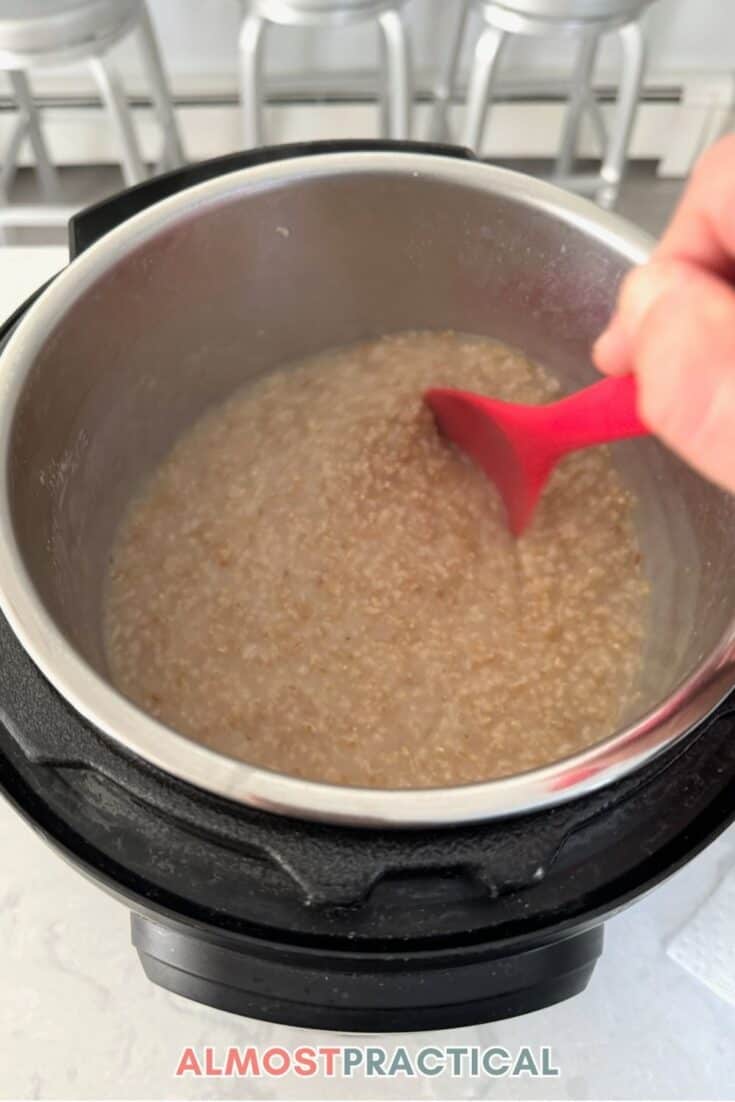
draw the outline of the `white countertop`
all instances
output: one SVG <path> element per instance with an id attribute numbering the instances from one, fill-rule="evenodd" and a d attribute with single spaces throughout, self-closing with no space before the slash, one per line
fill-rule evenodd
<path id="1" fill-rule="evenodd" d="M 420 1083 L 289 1079 L 257 1082 L 174 1080 L 173 1071 L 183 1046 L 318 1043 L 344 1043 L 344 1038 L 288 1029 L 216 1012 L 158 990 L 145 979 L 130 943 L 126 910 L 60 860 L 4 803 L 0 803 L 0 1099 L 305 1098 L 460 1098 L 495 1097 L 561 1099 L 735 1099 L 735 1007 L 722 1001 L 665 955 L 664 944 L 698 909 L 735 862 L 734 828 L 659 889 L 607 925 L 607 946 L 587 992 L 574 1000 L 520 1019 L 430 1037 L 432 1043 L 550 1046 L 562 1073 L 558 1080 L 499 1082 L 436 1080 Z M 0 248 L 0 315 L 4 315 L 66 261 L 65 249 Z M 430 1041 L 426 1035 L 383 1040 L 415 1046 Z"/>

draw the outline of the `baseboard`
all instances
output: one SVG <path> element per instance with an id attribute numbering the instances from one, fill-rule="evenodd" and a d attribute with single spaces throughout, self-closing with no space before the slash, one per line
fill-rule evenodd
<path id="1" fill-rule="evenodd" d="M 700 148 L 725 126 L 735 100 L 735 79 L 730 75 L 694 75 L 686 79 L 673 93 L 669 85 L 664 95 L 653 88 L 641 102 L 632 138 L 630 158 L 658 161 L 665 175 L 685 175 Z M 495 104 L 489 117 L 480 153 L 489 158 L 547 158 L 555 155 L 565 104 L 560 98 L 524 96 Z M 274 142 L 282 142 L 377 135 L 377 109 L 366 100 L 316 101 L 294 99 L 276 102 L 266 109 L 268 139 Z M 115 142 L 102 107 L 91 98 L 75 100 L 58 99 L 43 105 L 43 123 L 53 160 L 59 165 L 116 163 L 117 157 Z M 176 108 L 188 157 L 194 161 L 241 149 L 240 111 L 234 98 L 184 100 Z M 141 100 L 136 100 L 134 110 L 144 157 L 152 162 L 158 158 L 158 133 L 150 108 Z M 429 102 L 418 102 L 414 114 L 414 136 L 420 139 L 428 135 L 431 110 Z M 583 126 L 580 151 L 585 157 L 599 154 L 591 127 Z M 0 111 L 0 148 L 11 132 L 13 111 Z M 453 132 L 459 133 L 463 108 L 457 104 L 449 113 Z M 20 163 L 31 164 L 28 150 L 24 148 Z M 609 118 L 613 106 L 604 103 L 603 111 Z"/>
<path id="2" fill-rule="evenodd" d="M 377 110 L 368 103 L 288 103 L 275 105 L 266 109 L 266 126 L 269 140 L 276 143 L 326 138 L 377 137 Z M 554 156 L 564 109 L 562 103 L 530 102 L 497 104 L 489 122 L 482 149 L 483 156 L 502 158 Z M 96 106 L 54 106 L 44 109 L 44 130 L 53 161 L 58 165 L 112 163 L 118 161 L 115 141 L 102 108 Z M 177 113 L 188 158 L 198 160 L 237 150 L 242 146 L 239 109 L 236 104 L 206 104 L 178 106 Z M 677 117 L 678 104 L 668 102 L 644 104 L 639 113 L 631 147 L 632 157 L 658 160 L 667 154 L 668 137 Z M 143 155 L 149 161 L 157 160 L 159 135 L 150 109 L 141 105 L 134 108 Z M 430 107 L 419 103 L 414 116 L 415 136 L 420 139 L 428 134 Z M 584 128 L 580 152 L 591 156 L 597 153 L 593 135 Z M 13 121 L 10 112 L 0 115 L 0 144 L 8 139 Z M 450 112 L 453 131 L 458 132 L 462 112 L 460 106 Z M 22 164 L 33 163 L 25 146 L 18 161 Z"/>

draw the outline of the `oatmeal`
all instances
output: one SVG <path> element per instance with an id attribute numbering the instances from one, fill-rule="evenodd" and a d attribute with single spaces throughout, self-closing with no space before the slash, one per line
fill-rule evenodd
<path id="1" fill-rule="evenodd" d="M 440 438 L 420 395 L 430 385 L 476 390 L 512 401 L 543 402 L 556 396 L 558 384 L 518 352 L 481 337 L 418 331 L 326 353 L 260 378 L 208 413 L 181 439 L 129 509 L 117 536 L 106 591 L 106 638 L 111 675 L 121 691 L 167 725 L 235 758 L 306 778 L 362 786 L 429 787 L 500 777 L 565 757 L 611 733 L 639 673 L 648 592 L 631 517 L 632 504 L 605 448 L 572 455 L 555 470 L 528 532 L 517 542 L 507 532 L 498 495 L 483 475 Z"/>

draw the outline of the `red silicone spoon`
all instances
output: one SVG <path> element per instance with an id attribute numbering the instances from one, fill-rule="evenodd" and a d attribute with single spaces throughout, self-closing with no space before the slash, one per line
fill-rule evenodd
<path id="1" fill-rule="evenodd" d="M 479 465 L 498 488 L 507 510 L 510 529 L 515 536 L 520 536 L 530 522 L 539 497 L 554 466 L 566 453 L 590 446 L 650 433 L 636 413 L 636 385 L 633 376 L 605 379 L 559 401 L 538 406 L 509 403 L 467 392 L 445 388 L 430 388 L 424 396 L 442 433 Z"/>

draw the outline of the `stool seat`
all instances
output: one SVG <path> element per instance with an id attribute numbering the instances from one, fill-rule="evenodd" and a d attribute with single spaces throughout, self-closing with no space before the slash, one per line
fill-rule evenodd
<path id="1" fill-rule="evenodd" d="M 301 10 L 310 14 L 327 15 L 344 12 L 371 13 L 389 6 L 390 0 L 287 0 L 288 6 L 294 9 Z"/>
<path id="2" fill-rule="evenodd" d="M 84 42 L 107 37 L 135 20 L 140 12 L 141 0 L 0 0 L 0 51 L 21 54 L 37 54 L 60 51 Z"/>
<path id="3" fill-rule="evenodd" d="M 250 0 L 250 10 L 271 23 L 286 25 L 316 26 L 343 25 L 365 21 L 376 18 L 400 4 L 406 0 Z"/>
<path id="4" fill-rule="evenodd" d="M 492 0 L 492 6 L 505 10 L 510 14 L 524 16 L 542 20 L 572 22 L 599 22 L 606 23 L 636 19 L 653 0 Z"/>

